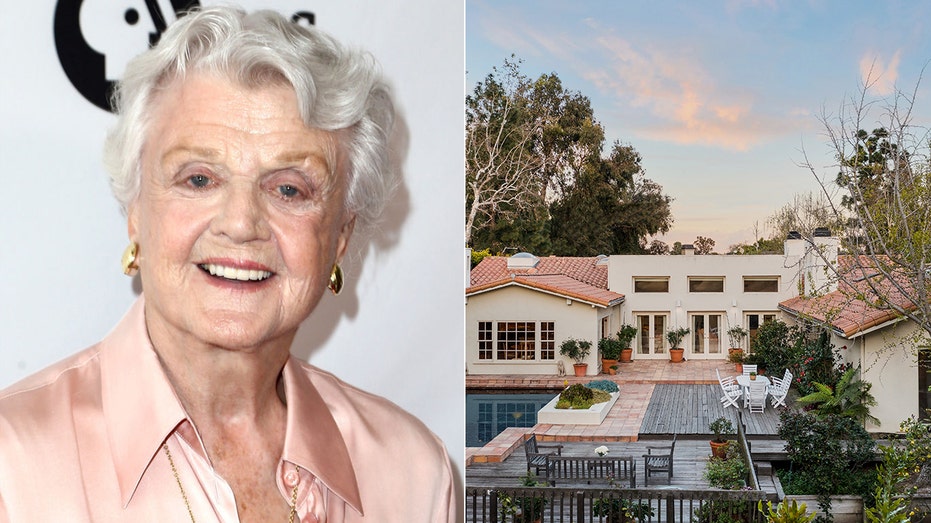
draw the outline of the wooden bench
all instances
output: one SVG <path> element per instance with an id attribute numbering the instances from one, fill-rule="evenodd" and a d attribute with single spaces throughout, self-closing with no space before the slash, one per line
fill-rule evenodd
<path id="1" fill-rule="evenodd" d="M 539 444 L 535 434 L 530 434 L 523 442 L 527 464 L 528 474 L 533 466 L 535 474 L 539 477 L 541 470 L 545 471 L 549 466 L 546 458 L 553 455 L 560 456 L 563 446 L 559 444 Z M 541 452 L 541 449 L 553 449 L 549 452 Z"/>
<path id="2" fill-rule="evenodd" d="M 629 483 L 630 488 L 636 488 L 636 470 L 635 459 L 630 456 L 579 457 L 573 456 L 551 456 L 547 456 L 546 479 L 551 486 L 556 486 L 556 480 L 579 480 L 591 484 L 593 479 L 602 482 L 612 481 Z"/>
<path id="3" fill-rule="evenodd" d="M 654 474 L 665 474 L 667 477 L 667 484 L 671 484 L 671 480 L 673 473 L 673 467 L 674 461 L 673 456 L 677 435 L 674 434 L 671 445 L 665 446 L 646 446 L 648 453 L 643 455 L 644 459 L 644 464 L 645 486 L 649 486 L 649 477 Z"/>

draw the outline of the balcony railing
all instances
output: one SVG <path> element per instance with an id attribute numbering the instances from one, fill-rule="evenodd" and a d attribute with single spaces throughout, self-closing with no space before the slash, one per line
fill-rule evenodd
<path id="1" fill-rule="evenodd" d="M 687 490 L 664 488 L 623 489 L 619 488 L 578 488 L 524 487 L 484 489 L 470 486 L 466 490 L 466 523 L 552 522 L 567 523 L 610 523 L 636 521 L 640 523 L 700 523 L 722 521 L 737 523 L 762 523 L 766 518 L 757 510 L 758 501 L 766 501 L 766 493 L 758 490 Z M 634 514 L 639 519 L 625 519 L 625 507 L 628 515 Z"/>

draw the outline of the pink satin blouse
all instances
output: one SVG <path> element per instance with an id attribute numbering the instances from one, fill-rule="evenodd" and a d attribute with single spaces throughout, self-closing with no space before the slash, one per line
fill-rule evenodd
<path id="1" fill-rule="evenodd" d="M 213 471 L 196 431 L 176 397 L 149 342 L 144 321 L 142 297 L 103 341 L 0 392 L 0 521 L 137 522 L 191 520 L 162 446 L 166 441 L 197 522 L 238 522 L 236 503 L 229 485 Z M 417 419 L 385 399 L 354 388 L 331 375 L 291 357 L 282 371 L 288 408 L 284 450 L 278 469 L 279 490 L 288 503 L 294 486 L 298 485 L 297 510 L 302 522 L 328 522 L 431 523 L 457 520 L 451 468 L 444 445 Z"/>

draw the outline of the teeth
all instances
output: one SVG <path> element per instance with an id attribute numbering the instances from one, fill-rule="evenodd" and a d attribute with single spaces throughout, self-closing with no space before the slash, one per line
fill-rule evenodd
<path id="1" fill-rule="evenodd" d="M 213 276 L 234 280 L 243 281 L 260 281 L 269 278 L 272 273 L 268 271 L 241 269 L 212 264 L 204 264 L 200 266 Z"/>

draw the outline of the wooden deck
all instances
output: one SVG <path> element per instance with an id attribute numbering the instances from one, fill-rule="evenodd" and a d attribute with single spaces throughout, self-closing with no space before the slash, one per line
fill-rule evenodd
<path id="1" fill-rule="evenodd" d="M 737 415 L 733 406 L 725 409 L 719 400 L 721 393 L 719 385 L 695 385 L 657 384 L 650 399 L 640 430 L 640 438 L 676 435 L 707 435 L 712 433 L 708 428 L 711 421 L 723 416 L 736 425 Z M 779 418 L 777 410 L 767 406 L 763 413 L 750 414 L 745 408 L 743 412 L 743 418 L 748 436 L 760 436 L 775 437 L 778 430 Z"/>

